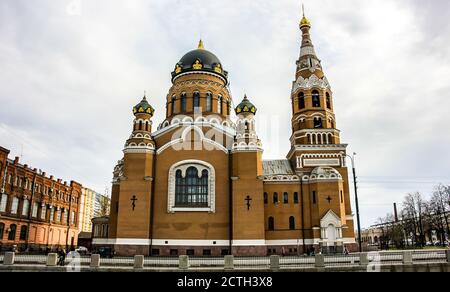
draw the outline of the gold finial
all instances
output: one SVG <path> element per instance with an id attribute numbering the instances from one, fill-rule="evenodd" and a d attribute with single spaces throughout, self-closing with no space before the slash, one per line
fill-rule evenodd
<path id="1" fill-rule="evenodd" d="M 202 40 L 201 38 L 198 45 L 198 49 L 204 49 L 204 45 Z"/>
<path id="2" fill-rule="evenodd" d="M 300 22 L 300 28 L 307 27 L 311 28 L 311 24 L 310 21 L 306 18 L 305 13 L 305 8 L 303 3 L 302 6 L 303 17 Z"/>

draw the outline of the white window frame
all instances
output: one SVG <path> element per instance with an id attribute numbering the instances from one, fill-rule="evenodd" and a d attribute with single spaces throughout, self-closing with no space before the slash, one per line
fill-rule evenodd
<path id="1" fill-rule="evenodd" d="M 27 199 L 24 199 L 23 202 L 22 212 L 22 216 L 27 216 L 29 211 L 30 203 L 31 202 Z"/>
<path id="2" fill-rule="evenodd" d="M 187 160 L 176 163 L 170 167 L 169 171 L 168 182 L 168 213 L 183 212 L 202 212 L 215 213 L 215 171 L 214 166 L 206 162 L 198 160 Z M 175 194 L 176 174 L 177 170 L 181 170 L 184 177 L 186 170 L 190 167 L 196 167 L 199 173 L 206 169 L 208 172 L 208 207 L 203 208 L 185 207 L 175 207 Z"/>
<path id="3" fill-rule="evenodd" d="M 0 212 L 6 212 L 6 210 L 8 199 L 8 195 L 6 194 L 2 194 L 1 197 L 0 208 Z"/>
<path id="4" fill-rule="evenodd" d="M 37 218 L 39 205 L 36 201 L 35 203 L 33 203 L 32 217 L 35 218 Z"/>
<path id="5" fill-rule="evenodd" d="M 11 207 L 10 213 L 16 215 L 18 212 L 19 202 L 19 198 L 15 197 L 13 197 Z"/>

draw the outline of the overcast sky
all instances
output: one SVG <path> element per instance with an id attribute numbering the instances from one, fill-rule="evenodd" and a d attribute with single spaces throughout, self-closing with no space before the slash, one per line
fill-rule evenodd
<path id="1" fill-rule="evenodd" d="M 100 192 L 110 187 L 113 167 L 122 154 L 123 145 L 130 132 L 133 118 L 131 110 L 146 90 L 150 102 L 156 109 L 154 124 L 159 124 L 165 116 L 165 98 L 170 86 L 170 73 L 183 54 L 196 47 L 199 37 L 203 38 L 206 48 L 218 55 L 229 74 L 234 102 L 239 102 L 245 92 L 258 107 L 259 135 L 265 148 L 264 159 L 284 158 L 290 147 L 290 94 L 300 43 L 298 24 L 301 14 L 301 2 L 296 0 L 219 0 L 136 0 L 132 1 L 90 0 L 1 0 L 0 5 L 0 145 L 11 150 L 11 156 L 22 155 L 23 162 L 66 180 L 73 179 Z M 416 191 L 429 194 L 438 182 L 450 184 L 450 134 L 447 128 L 450 122 L 450 2 L 446 0 L 421 1 L 417 0 L 372 1 L 368 0 L 304 0 L 307 14 L 312 23 L 312 39 L 332 87 L 338 128 L 342 130 L 342 141 L 349 144 L 349 152 L 357 152 L 357 168 L 362 222 L 365 227 L 392 210 L 393 202 L 401 203 L 406 193 Z"/>

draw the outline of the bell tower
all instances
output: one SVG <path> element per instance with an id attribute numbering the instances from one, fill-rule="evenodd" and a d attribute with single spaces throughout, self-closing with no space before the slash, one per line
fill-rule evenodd
<path id="1" fill-rule="evenodd" d="M 320 59 L 318 58 L 310 36 L 311 24 L 310 22 L 304 15 L 300 22 L 300 29 L 302 36 L 302 40 L 299 59 L 297 61 L 296 72 L 291 94 L 292 110 L 293 115 L 291 121 L 292 125 L 291 148 L 288 157 L 297 170 L 314 167 L 314 163 L 304 161 L 305 155 L 312 152 L 340 153 L 341 151 L 345 151 L 346 145 L 340 145 L 340 132 L 336 127 L 336 119 L 333 106 L 333 94 L 329 83 L 324 73 Z M 341 160 L 332 162 L 333 166 L 341 165 L 344 161 Z"/>
<path id="2" fill-rule="evenodd" d="M 299 25 L 302 37 L 300 55 L 296 63 L 296 71 L 291 93 L 292 113 L 292 135 L 290 139 L 291 147 L 287 157 L 290 161 L 293 168 L 306 188 L 306 194 L 308 198 L 314 242 L 325 247 L 336 246 L 342 248 L 343 242 L 354 242 L 353 221 L 350 200 L 348 174 L 345 158 L 347 145 L 341 143 L 340 132 L 337 128 L 336 118 L 333 103 L 333 94 L 330 84 L 325 75 L 321 62 L 316 53 L 310 33 L 312 26 L 304 13 Z M 332 228 L 327 230 L 331 223 Z"/>

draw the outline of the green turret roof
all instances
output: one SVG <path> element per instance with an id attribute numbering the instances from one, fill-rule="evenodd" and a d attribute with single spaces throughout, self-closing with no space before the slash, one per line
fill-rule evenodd
<path id="1" fill-rule="evenodd" d="M 243 101 L 237 106 L 235 110 L 236 114 L 245 113 L 249 113 L 256 114 L 257 110 L 257 108 L 251 103 L 246 95 L 245 94 Z"/>
<path id="2" fill-rule="evenodd" d="M 133 112 L 134 114 L 145 113 L 150 114 L 152 117 L 153 115 L 155 110 L 154 109 L 147 101 L 146 96 L 144 96 L 141 102 L 138 104 L 133 108 Z"/>

